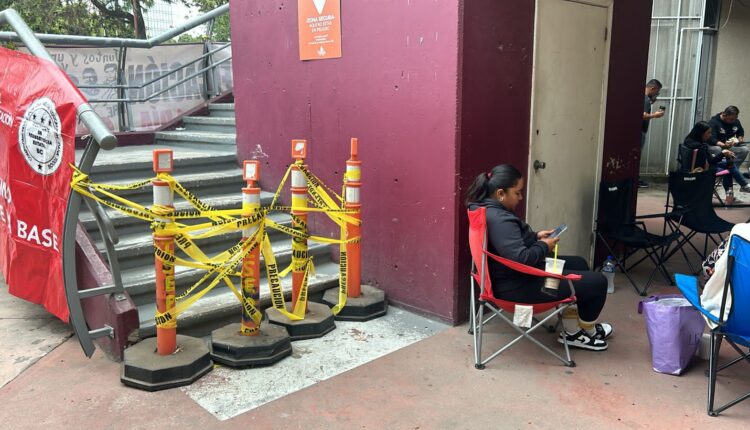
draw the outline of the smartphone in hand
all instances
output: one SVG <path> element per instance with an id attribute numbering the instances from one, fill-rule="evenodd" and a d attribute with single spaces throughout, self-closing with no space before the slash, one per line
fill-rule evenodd
<path id="1" fill-rule="evenodd" d="M 549 237 L 552 238 L 556 238 L 562 234 L 563 232 L 567 230 L 567 225 L 563 223 L 559 226 L 553 230 Z"/>

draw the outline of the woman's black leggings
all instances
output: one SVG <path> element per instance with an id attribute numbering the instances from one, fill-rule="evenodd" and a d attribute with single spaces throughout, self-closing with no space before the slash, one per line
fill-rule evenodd
<path id="1" fill-rule="evenodd" d="M 565 266 L 564 274 L 581 274 L 583 279 L 573 282 L 576 293 L 579 318 L 587 322 L 593 322 L 597 320 L 607 298 L 607 280 L 601 273 L 590 271 L 588 264 L 582 257 L 574 256 L 559 256 L 558 258 L 565 260 Z M 514 302 L 532 304 L 564 299 L 570 296 L 571 291 L 567 281 L 561 280 L 555 297 L 541 291 L 544 282 L 544 278 L 535 278 L 534 284 L 529 286 L 501 293 L 497 298 Z"/>

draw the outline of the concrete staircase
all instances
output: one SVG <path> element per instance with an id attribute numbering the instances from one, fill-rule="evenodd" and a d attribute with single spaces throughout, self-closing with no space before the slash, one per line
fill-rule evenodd
<path id="1" fill-rule="evenodd" d="M 156 148 L 171 148 L 174 152 L 174 175 L 180 183 L 206 203 L 217 209 L 241 208 L 241 188 L 245 185 L 236 157 L 234 104 L 211 104 L 209 117 L 183 117 L 184 128 L 156 133 L 155 145 L 123 147 L 100 152 L 91 174 L 95 182 L 125 184 L 153 177 L 151 151 Z M 155 305 L 153 241 L 148 223 L 107 208 L 107 213 L 115 226 L 119 239 L 116 249 L 125 289 L 138 307 L 140 322 L 140 338 L 155 335 L 154 313 Z M 231 291 L 221 283 L 178 318 L 178 329 L 180 333 L 198 336 L 207 335 L 211 330 L 240 319 L 240 305 Z M 338 281 L 338 265 L 330 261 L 330 246 L 311 243 L 309 251 L 314 258 L 316 275 L 311 279 L 309 285 L 311 294 L 336 286 Z M 220 253 L 238 242 L 241 236 L 238 231 L 197 241 L 201 249 L 209 256 Z M 289 237 L 268 229 L 279 268 L 285 268 L 291 258 L 291 241 Z M 183 292 L 205 273 L 196 269 L 176 267 L 177 294 Z M 92 214 L 84 210 L 79 218 L 100 251 L 104 253 L 104 245 Z M 152 201 L 151 186 L 140 189 L 118 192 L 118 194 L 143 205 L 150 205 Z M 270 306 L 270 296 L 264 270 L 262 270 L 261 291 L 261 307 Z M 291 220 L 287 214 L 271 214 L 272 220 L 290 226 Z M 188 209 L 190 204 L 175 195 L 176 210 Z M 270 203 L 273 194 L 264 191 L 261 196 L 262 204 Z M 291 290 L 289 275 L 281 282 L 288 296 Z"/>

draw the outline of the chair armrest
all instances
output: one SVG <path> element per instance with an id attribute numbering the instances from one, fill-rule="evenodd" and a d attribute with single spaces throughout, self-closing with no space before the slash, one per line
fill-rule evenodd
<path id="1" fill-rule="evenodd" d="M 675 279 L 676 285 L 683 295 L 690 303 L 694 308 L 711 321 L 717 324 L 721 324 L 718 318 L 703 307 L 700 302 L 700 291 L 698 287 L 698 279 L 694 276 L 675 273 Z"/>
<path id="2" fill-rule="evenodd" d="M 495 255 L 485 250 L 483 252 L 492 259 L 515 271 L 529 275 L 540 277 L 549 277 L 564 280 L 576 281 L 581 279 L 583 276 L 576 274 L 572 274 L 564 275 L 551 273 L 529 266 Z"/>

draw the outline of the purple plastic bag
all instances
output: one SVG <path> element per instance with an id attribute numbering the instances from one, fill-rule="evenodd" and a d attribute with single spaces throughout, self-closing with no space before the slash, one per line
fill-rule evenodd
<path id="1" fill-rule="evenodd" d="M 652 356 L 652 369 L 657 372 L 678 375 L 684 372 L 697 350 L 705 325 L 705 321 L 699 312 L 680 294 L 652 296 L 639 302 L 638 311 L 644 315 Z"/>

